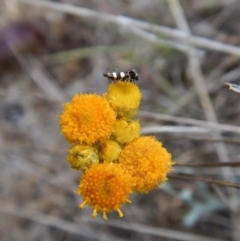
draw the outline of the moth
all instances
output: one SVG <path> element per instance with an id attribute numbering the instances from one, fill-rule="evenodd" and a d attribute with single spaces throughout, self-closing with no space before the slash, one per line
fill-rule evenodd
<path id="1" fill-rule="evenodd" d="M 140 79 L 138 74 L 136 70 L 134 69 L 131 70 L 126 72 L 111 72 L 103 73 L 103 76 L 108 78 L 111 81 L 121 80 L 122 81 L 128 81 L 132 82 L 137 81 Z"/>

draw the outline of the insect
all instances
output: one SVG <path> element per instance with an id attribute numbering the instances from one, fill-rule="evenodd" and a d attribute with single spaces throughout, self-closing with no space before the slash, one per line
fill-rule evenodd
<path id="1" fill-rule="evenodd" d="M 113 81 L 115 80 L 128 81 L 132 82 L 137 81 L 140 79 L 138 74 L 135 69 L 133 69 L 127 72 L 111 72 L 103 73 L 103 76 L 108 78 L 109 80 L 113 80 Z"/>

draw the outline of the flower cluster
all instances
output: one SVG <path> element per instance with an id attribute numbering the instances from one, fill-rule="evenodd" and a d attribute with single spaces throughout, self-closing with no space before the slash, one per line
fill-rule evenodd
<path id="1" fill-rule="evenodd" d="M 73 98 L 71 102 L 64 104 L 64 109 L 59 121 L 62 133 L 71 145 L 67 157 L 67 161 L 73 169 L 79 170 L 83 171 L 76 194 L 82 196 L 83 200 L 79 207 L 82 208 L 86 205 L 92 206 L 93 210 L 92 216 L 95 217 L 98 211 L 103 213 L 103 218 L 107 220 L 107 213 L 113 211 L 117 211 L 122 218 L 121 204 L 130 203 L 129 196 L 132 191 L 146 193 L 155 188 L 168 179 L 167 175 L 171 170 L 172 163 L 171 156 L 154 137 L 148 136 L 140 136 L 140 126 L 139 121 L 133 119 L 137 112 L 140 104 L 141 97 L 141 93 L 138 87 L 135 83 L 131 82 L 115 81 L 110 83 L 107 92 L 101 96 L 96 94 L 76 94 Z"/>

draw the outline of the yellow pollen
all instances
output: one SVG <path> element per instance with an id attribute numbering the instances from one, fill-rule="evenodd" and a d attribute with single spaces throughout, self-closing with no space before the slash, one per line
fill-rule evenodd
<path id="1" fill-rule="evenodd" d="M 118 212 L 119 216 L 119 217 L 123 217 L 124 216 L 121 210 L 119 209 L 115 210 Z"/>
<path id="2" fill-rule="evenodd" d="M 97 215 L 97 210 L 95 208 L 92 213 L 92 217 L 94 217 L 94 219 Z"/>
<path id="3" fill-rule="evenodd" d="M 103 219 L 106 220 L 108 219 L 105 211 L 103 213 Z"/>
<path id="4" fill-rule="evenodd" d="M 86 203 L 86 201 L 83 201 L 79 206 L 79 208 L 83 209 Z"/>

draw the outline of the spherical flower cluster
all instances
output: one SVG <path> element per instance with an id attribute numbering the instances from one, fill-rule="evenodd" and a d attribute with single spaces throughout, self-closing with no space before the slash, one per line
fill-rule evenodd
<path id="1" fill-rule="evenodd" d="M 143 137 L 139 137 L 124 147 L 119 157 L 119 163 L 133 178 L 135 182 L 133 189 L 139 192 L 147 192 L 155 188 L 167 179 L 166 175 L 171 169 L 172 162 L 171 161 L 171 155 L 163 148 L 161 143 L 157 141 L 154 137 L 147 136 Z"/>
<path id="2" fill-rule="evenodd" d="M 115 113 L 105 98 L 94 94 L 75 94 L 71 102 L 64 105 L 65 109 L 60 118 L 60 124 L 61 130 L 67 140 L 73 143 L 87 144 L 89 145 L 93 144 L 102 139 L 107 139 L 111 134 L 114 123 L 116 117 Z"/>
<path id="3" fill-rule="evenodd" d="M 154 137 L 140 137 L 140 130 L 141 128 L 138 120 L 133 119 L 137 112 L 140 104 L 141 97 L 141 93 L 137 85 L 131 82 L 115 81 L 117 82 L 111 82 L 106 93 L 101 96 L 96 94 L 76 94 L 73 98 L 71 102 L 64 104 L 64 109 L 59 118 L 59 122 L 62 133 L 71 145 L 67 157 L 67 161 L 73 169 L 82 170 L 82 175 L 76 193 L 82 197 L 83 201 L 79 207 L 82 208 L 86 205 L 92 206 L 93 210 L 92 216 L 95 217 L 99 211 L 103 214 L 103 218 L 107 220 L 107 213 L 113 211 L 117 211 L 120 217 L 122 217 L 121 205 L 125 203 L 130 203 L 129 196 L 132 191 L 146 193 L 155 188 L 163 182 L 167 180 L 167 175 L 171 170 L 172 163 L 171 156 Z"/>
<path id="4" fill-rule="evenodd" d="M 79 207 L 83 208 L 85 204 L 91 205 L 93 208 L 93 217 L 97 216 L 97 211 L 103 212 L 104 219 L 107 219 L 106 213 L 114 210 L 118 212 L 120 217 L 124 216 L 123 215 L 120 208 L 123 203 L 130 202 L 128 197 L 132 190 L 132 179 L 130 175 L 124 172 L 120 165 L 104 163 L 100 165 L 94 165 L 89 169 L 86 172 L 82 177 L 77 191 L 76 193 L 83 196 L 83 202 Z"/>

